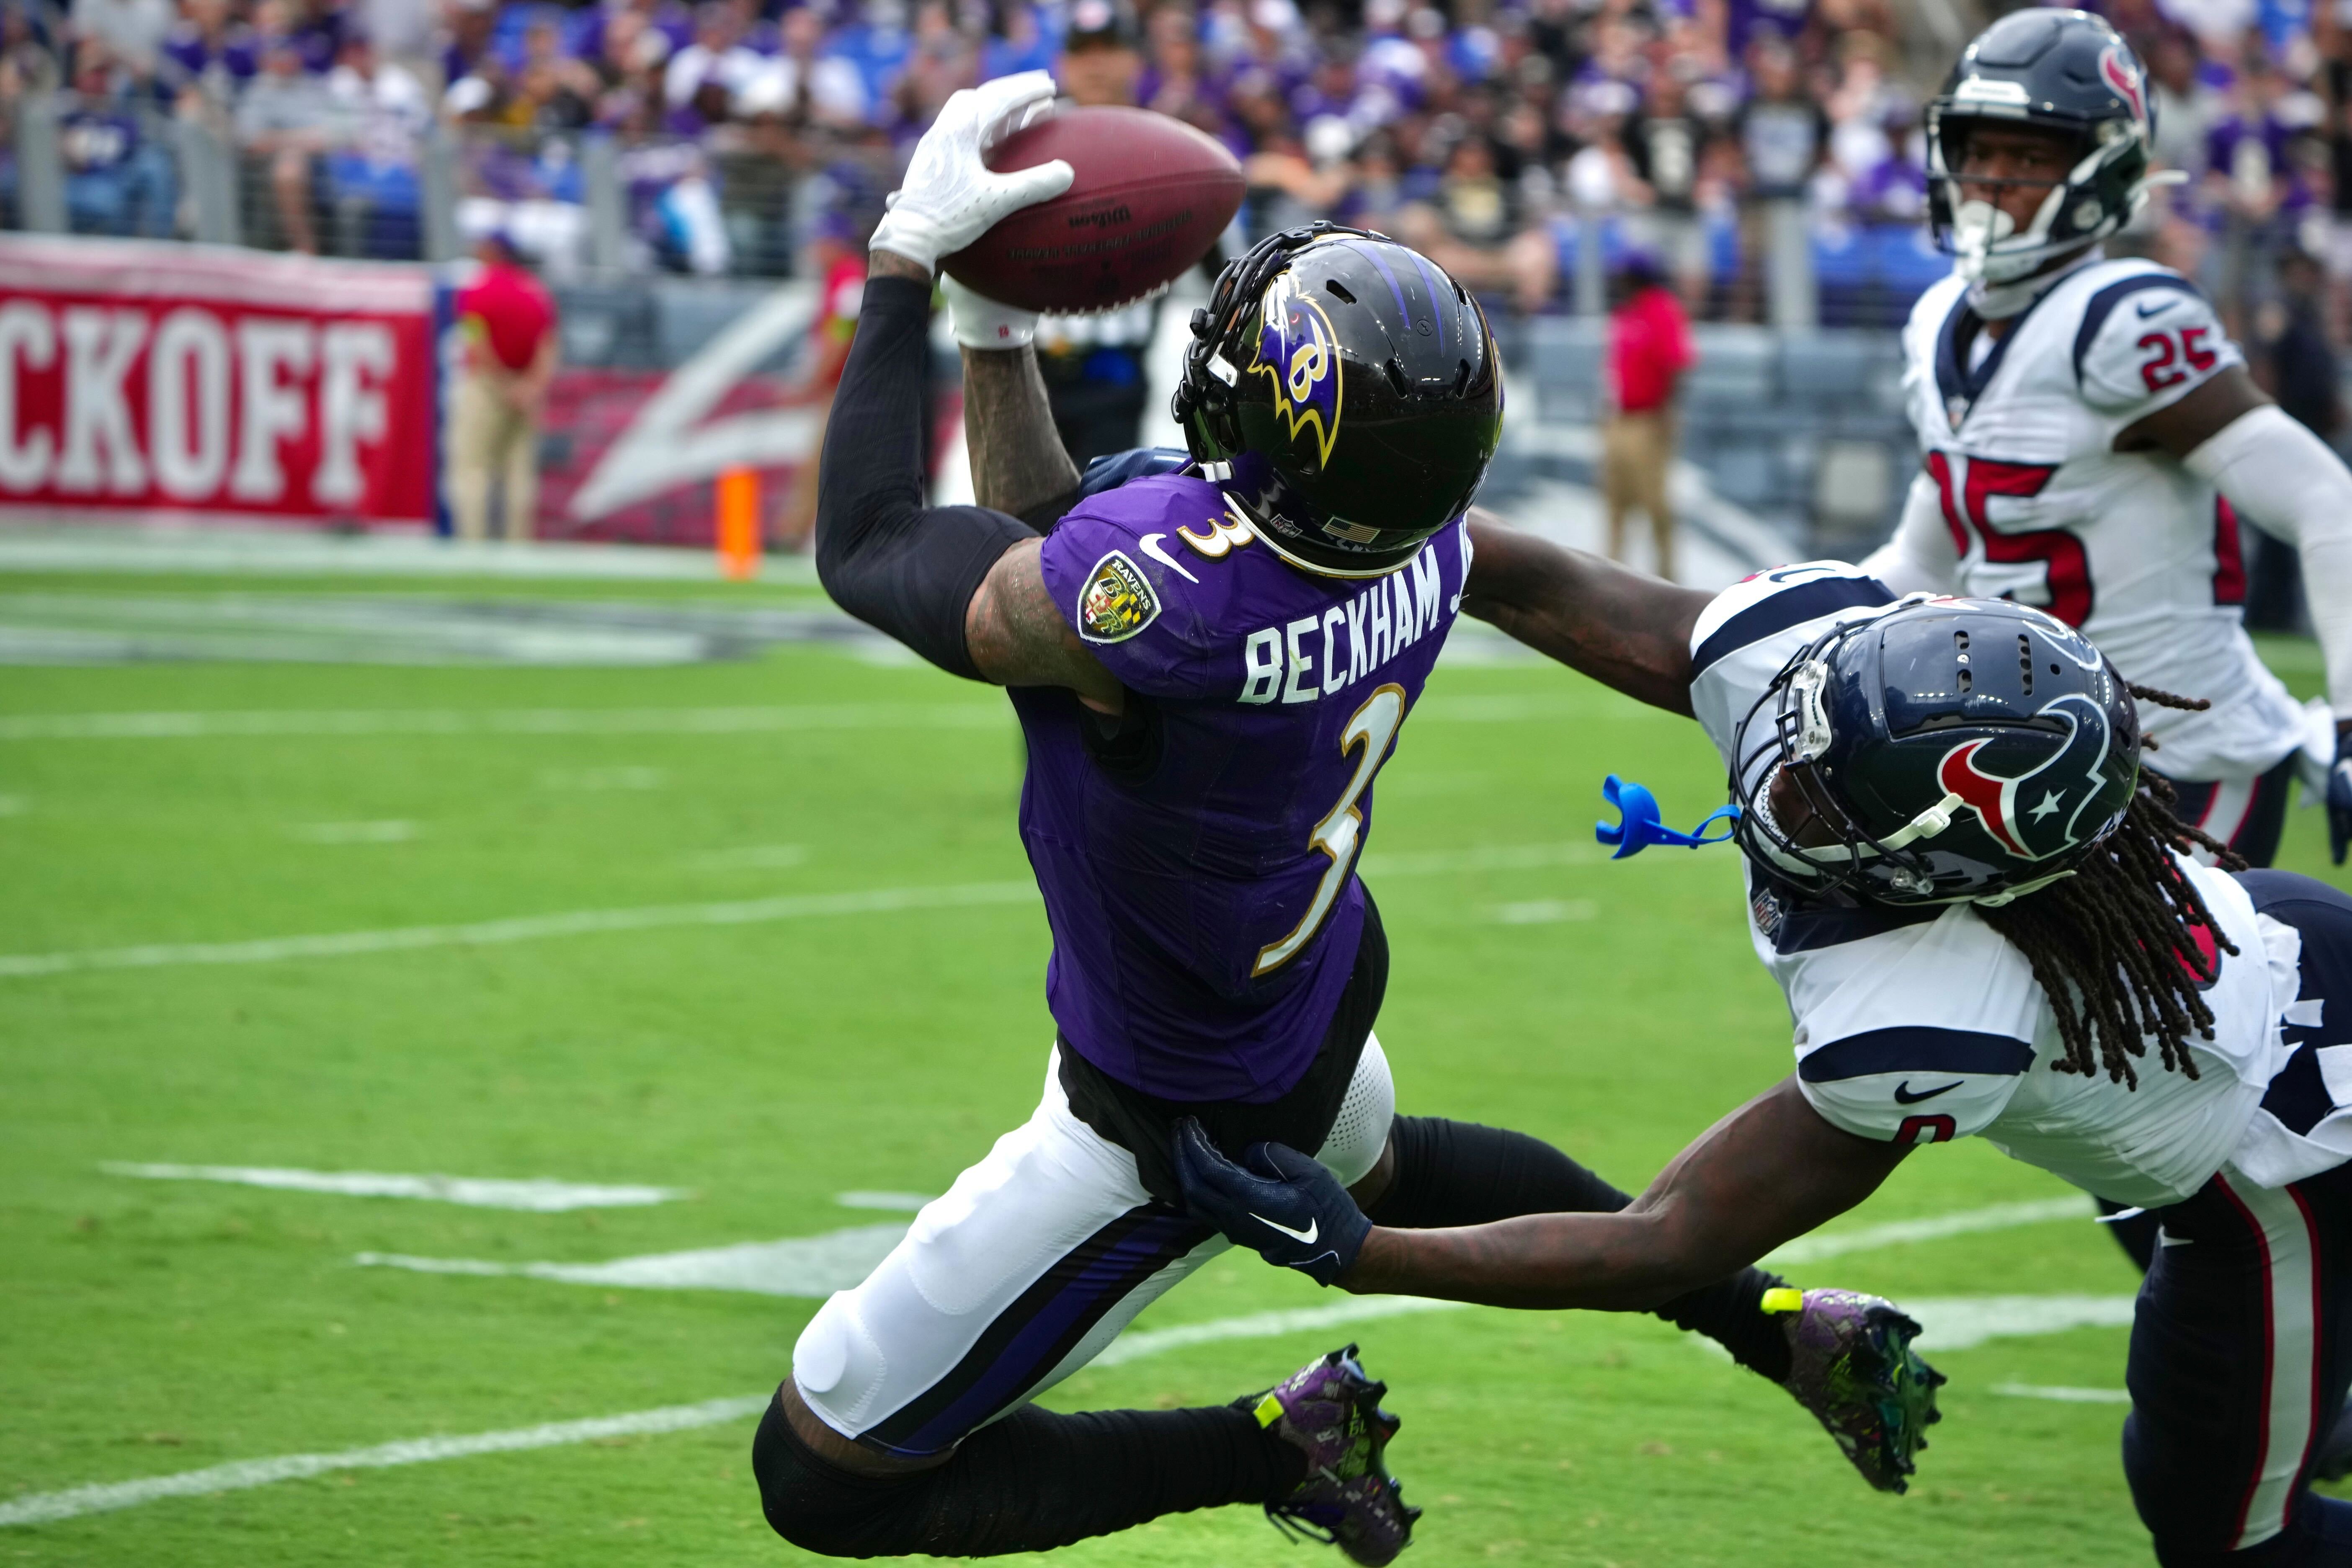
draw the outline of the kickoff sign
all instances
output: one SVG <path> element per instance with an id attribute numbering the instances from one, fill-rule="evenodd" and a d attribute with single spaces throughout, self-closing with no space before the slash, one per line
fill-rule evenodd
<path id="1" fill-rule="evenodd" d="M 437 508 L 439 385 L 436 315 L 446 297 L 426 268 L 340 262 L 214 247 L 11 235 L 0 237 L 0 512 L 22 515 L 433 526 Z"/>

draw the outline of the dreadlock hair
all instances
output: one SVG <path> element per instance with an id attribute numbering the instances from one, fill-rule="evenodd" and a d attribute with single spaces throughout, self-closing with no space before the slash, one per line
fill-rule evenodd
<path id="1" fill-rule="evenodd" d="M 2221 960 L 2202 954 L 2195 932 L 2201 926 L 2221 953 L 2238 953 L 2171 852 L 2204 848 L 2224 870 L 2245 869 L 2246 862 L 2221 843 L 2174 817 L 2175 793 L 2166 780 L 2145 771 L 2119 825 L 2077 864 L 2073 875 L 2005 905 L 1979 905 L 1979 913 L 2026 958 L 2055 1012 L 2063 1052 L 2053 1069 L 2088 1076 L 2103 1068 L 2113 1081 L 2137 1088 L 2132 1058 L 2145 1056 L 2145 1036 L 2157 1036 L 2163 1067 L 2195 1079 L 2199 1072 L 2187 1047 L 2190 1029 L 2210 1040 L 2214 1017 L 2198 987 L 2213 980 Z M 2126 682 L 2134 698 L 2189 712 L 2204 710 L 2210 703 Z"/>

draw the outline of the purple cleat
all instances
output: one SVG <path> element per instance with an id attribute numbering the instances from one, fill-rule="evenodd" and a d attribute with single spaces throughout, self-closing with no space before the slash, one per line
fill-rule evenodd
<path id="1" fill-rule="evenodd" d="M 1403 1505 L 1398 1484 L 1384 1466 L 1384 1450 L 1401 1423 L 1378 1406 L 1387 1386 L 1366 1377 L 1352 1344 L 1313 1362 L 1268 1393 L 1243 1403 L 1262 1425 L 1305 1452 L 1307 1474 L 1293 1493 L 1264 1506 L 1269 1519 L 1286 1532 L 1336 1545 L 1356 1564 L 1390 1564 L 1410 1542 L 1412 1525 L 1422 1510 Z"/>
<path id="2" fill-rule="evenodd" d="M 1790 1374 L 1784 1386 L 1822 1423 L 1865 1480 L 1876 1489 L 1904 1492 L 1914 1468 L 1913 1454 L 1927 1447 L 1924 1428 L 1940 1419 L 1934 1391 L 1947 1380 L 1909 1349 L 1920 1325 L 1883 1298 L 1841 1289 L 1777 1288 L 1764 1293 L 1763 1310 L 1784 1314 L 1792 1355 Z"/>

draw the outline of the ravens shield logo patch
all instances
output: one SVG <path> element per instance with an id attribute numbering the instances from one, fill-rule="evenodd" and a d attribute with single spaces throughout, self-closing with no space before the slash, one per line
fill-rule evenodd
<path id="1" fill-rule="evenodd" d="M 1112 551 L 1097 563 L 1079 599 L 1078 629 L 1084 640 L 1099 643 L 1114 643 L 1131 637 L 1146 628 L 1159 616 L 1161 606 L 1155 590 L 1134 563 L 1123 552 Z"/>

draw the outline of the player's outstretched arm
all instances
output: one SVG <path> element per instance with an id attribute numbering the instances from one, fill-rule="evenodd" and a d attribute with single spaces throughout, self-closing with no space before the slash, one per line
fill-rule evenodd
<path id="1" fill-rule="evenodd" d="M 1913 1145 L 1859 1138 L 1832 1126 L 1809 1105 L 1792 1078 L 1730 1114 L 1687 1147 L 1631 1206 L 1618 1213 L 1528 1215 L 1478 1226 L 1442 1230 L 1391 1230 L 1370 1226 L 1342 1187 L 1318 1163 L 1276 1144 L 1253 1148 L 1250 1169 L 1232 1163 L 1202 1138 L 1181 1137 L 1178 1160 L 1188 1202 L 1197 1215 L 1267 1258 L 1354 1292 L 1429 1296 L 1516 1308 L 1644 1310 L 1734 1272 L 1864 1200 L 1881 1184 Z"/>
<path id="2" fill-rule="evenodd" d="M 2352 472 L 2320 438 L 2268 401 L 2241 367 L 2233 366 L 2121 433 L 2118 448 L 2160 447 L 2224 495 L 2240 515 L 2299 550 L 2310 609 L 2326 663 L 2329 699 L 2337 721 L 2337 751 L 2327 794 L 2331 852 L 2339 866 L 2352 847 Z"/>
<path id="3" fill-rule="evenodd" d="M 1493 515 L 1475 507 L 1468 516 L 1474 552 L 1463 608 L 1559 661 L 1636 699 L 1685 716 L 1690 714 L 1691 632 L 1713 595 L 1640 574 L 1598 556 L 1562 548 L 1510 527 Z"/>
<path id="4" fill-rule="evenodd" d="M 1033 347 L 1038 313 L 999 303 L 947 277 L 941 281 L 962 359 L 967 446 L 976 501 L 1045 529 L 1075 500 L 1082 476 L 1061 442 Z"/>
<path id="5" fill-rule="evenodd" d="M 938 257 L 968 245 L 1006 213 L 1056 194 L 1069 183 L 1067 164 L 1054 163 L 999 175 L 985 168 L 981 150 L 1052 98 L 1052 79 L 1040 71 L 955 93 L 919 145 L 906 182 L 875 236 L 866 301 L 826 434 L 815 535 L 819 577 L 837 603 L 952 674 L 1004 684 L 1066 684 L 1097 706 L 1118 707 L 1118 684 L 1084 649 L 1043 590 L 1035 531 L 1001 510 L 922 506 L 921 422 L 932 268 Z"/>

